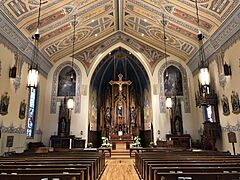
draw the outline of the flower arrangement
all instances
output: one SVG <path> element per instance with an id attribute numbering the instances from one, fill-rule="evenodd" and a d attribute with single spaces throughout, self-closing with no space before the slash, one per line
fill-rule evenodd
<path id="1" fill-rule="evenodd" d="M 102 143 L 101 147 L 112 147 L 112 146 L 111 142 L 110 144 L 108 138 L 106 137 L 102 137 L 102 139 L 103 143 Z"/>
<path id="2" fill-rule="evenodd" d="M 92 142 L 90 142 L 87 144 L 87 148 L 92 148 L 93 146 Z"/>
<path id="3" fill-rule="evenodd" d="M 141 147 L 141 142 L 140 144 L 141 137 L 140 139 L 137 135 L 135 138 L 134 136 L 133 143 L 130 145 L 133 147 Z"/>
<path id="4" fill-rule="evenodd" d="M 153 141 L 152 140 L 149 144 L 149 147 L 153 148 L 155 145 Z"/>

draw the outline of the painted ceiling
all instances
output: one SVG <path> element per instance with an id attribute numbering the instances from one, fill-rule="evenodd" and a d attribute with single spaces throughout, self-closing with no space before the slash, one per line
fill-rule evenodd
<path id="1" fill-rule="evenodd" d="M 127 36 L 129 41 L 133 41 L 132 46 L 136 47 L 136 43 L 145 48 L 145 54 L 150 49 L 158 54 L 153 57 L 155 63 L 157 58 L 162 59 L 163 45 L 163 36 L 162 15 L 165 14 L 166 22 L 167 52 L 186 60 L 188 60 L 198 48 L 198 43 L 196 37 L 198 30 L 196 15 L 195 0 L 48 0 L 45 4 L 43 0 L 40 23 L 40 32 L 41 36 L 39 46 L 42 53 L 53 63 L 63 57 L 71 55 L 72 51 L 73 27 L 73 16 L 77 15 L 76 34 L 76 48 L 77 54 L 76 58 L 80 61 L 85 61 L 85 66 L 89 66 L 86 62 L 90 61 L 89 56 L 85 57 L 84 54 L 89 53 L 89 49 L 94 49 L 96 54 L 97 44 L 108 44 L 105 46 L 111 46 L 111 41 L 117 34 L 121 33 L 122 38 L 117 39 L 121 41 Z M 31 42 L 32 40 L 32 35 L 36 32 L 39 0 L 0 0 L 0 8 L 13 23 Z M 200 30 L 205 34 L 206 40 L 218 30 L 218 29 L 239 6 L 239 0 L 198 0 L 200 20 Z"/>

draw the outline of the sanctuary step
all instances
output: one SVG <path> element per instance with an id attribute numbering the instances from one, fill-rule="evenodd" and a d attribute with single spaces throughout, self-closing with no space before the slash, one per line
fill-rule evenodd
<path id="1" fill-rule="evenodd" d="M 119 150 L 112 150 L 111 160 L 112 159 L 130 159 L 129 152 L 129 150 L 126 150 L 123 149 Z"/>

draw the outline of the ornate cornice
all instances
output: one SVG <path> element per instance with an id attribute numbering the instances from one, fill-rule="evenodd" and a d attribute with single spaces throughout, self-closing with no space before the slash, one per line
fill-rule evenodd
<path id="1" fill-rule="evenodd" d="M 31 60 L 33 56 L 34 45 L 28 40 L 4 14 L 0 11 L 0 43 L 7 47 L 10 50 L 14 53 L 20 54 L 24 57 L 24 61 L 29 64 L 31 63 Z M 44 75 L 46 77 L 52 66 L 52 65 L 44 56 L 39 50 L 38 53 L 38 60 L 37 64 L 39 65 L 40 73 Z"/>
<path id="2" fill-rule="evenodd" d="M 240 40 L 240 8 L 238 8 L 232 16 L 224 23 L 222 25 L 207 41 L 204 45 L 205 55 L 206 53 L 206 59 L 210 62 L 215 59 L 216 55 L 220 52 L 224 52 L 225 51 L 238 41 Z M 197 51 L 188 62 L 187 64 L 193 73 L 193 74 L 197 73 L 199 61 L 198 55 L 198 51 Z"/>

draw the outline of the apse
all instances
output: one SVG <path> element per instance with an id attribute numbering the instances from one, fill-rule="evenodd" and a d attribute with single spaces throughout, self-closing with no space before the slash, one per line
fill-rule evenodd
<path id="1" fill-rule="evenodd" d="M 105 136 L 110 138 L 114 138 L 114 136 L 120 132 L 126 137 L 139 136 L 142 132 L 146 130 L 145 125 L 149 118 L 149 112 L 145 111 L 151 107 L 150 82 L 145 69 L 139 60 L 127 50 L 121 47 L 119 47 L 105 56 L 96 68 L 91 80 L 90 89 L 90 107 L 89 112 L 90 132 L 93 131 L 100 133 L 99 136 Z M 95 136 L 90 133 L 89 136 Z M 94 141 L 95 137 L 90 141 Z"/>
<path id="2" fill-rule="evenodd" d="M 143 91 L 144 89 L 149 87 L 149 79 L 145 70 L 145 69 L 138 59 L 132 54 L 128 51 L 120 47 L 119 47 L 104 57 L 97 67 L 92 77 L 91 83 L 91 87 L 92 87 L 97 90 L 98 98 L 102 95 L 109 85 L 108 81 L 109 82 L 112 80 L 118 80 L 118 76 L 120 73 L 123 74 L 123 80 L 130 80 L 133 82 L 133 86 L 137 89 L 141 91 L 139 91 L 140 95 L 143 95 Z"/>

